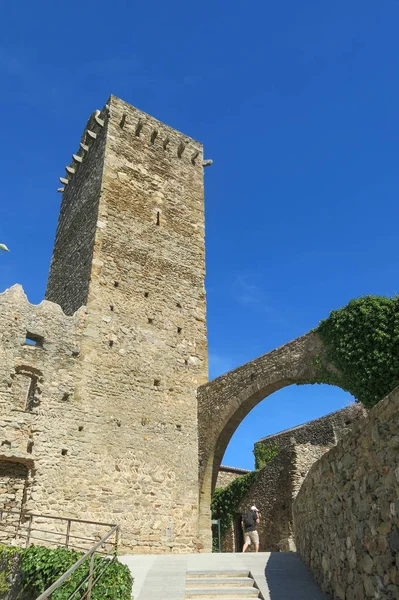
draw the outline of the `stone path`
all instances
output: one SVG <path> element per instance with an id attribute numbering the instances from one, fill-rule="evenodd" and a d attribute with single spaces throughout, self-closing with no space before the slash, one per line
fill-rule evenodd
<path id="1" fill-rule="evenodd" d="M 295 553 L 258 553 L 169 555 L 130 555 L 122 556 L 118 559 L 129 567 L 134 578 L 133 594 L 134 600 L 182 600 L 194 596 L 202 600 L 208 600 L 210 593 L 204 591 L 193 594 L 186 591 L 186 582 L 200 572 L 209 572 L 222 571 L 219 575 L 223 578 L 227 571 L 231 577 L 234 571 L 242 575 L 246 572 L 251 574 L 264 600 L 327 600 L 314 581 L 308 569 Z M 233 594 L 234 600 L 246 597 L 256 598 L 259 594 L 247 589 Z M 222 591 L 212 592 L 210 596 L 230 599 L 231 595 L 224 595 Z M 187 583 L 187 590 L 191 587 Z M 224 589 L 222 584 L 219 589 Z"/>

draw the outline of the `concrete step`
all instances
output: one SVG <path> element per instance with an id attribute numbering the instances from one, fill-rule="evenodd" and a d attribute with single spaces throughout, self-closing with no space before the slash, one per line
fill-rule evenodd
<path id="1" fill-rule="evenodd" d="M 204 578 L 211 577 L 235 577 L 233 578 L 240 577 L 249 577 L 250 574 L 248 570 L 200 570 L 196 571 L 187 571 L 187 578 L 196 577 L 194 578 L 206 577 Z"/>
<path id="2" fill-rule="evenodd" d="M 222 575 L 221 576 L 205 577 L 186 577 L 186 586 L 187 588 L 214 587 L 248 587 L 253 586 L 253 579 L 248 577 L 236 577 L 230 576 L 226 577 Z"/>
<path id="3" fill-rule="evenodd" d="M 216 587 L 206 587 L 202 588 L 186 588 L 185 598 L 199 598 L 203 600 L 204 597 L 209 598 L 258 598 L 259 596 L 259 590 L 254 587 L 229 587 L 231 588 L 223 587 L 218 588 Z"/>

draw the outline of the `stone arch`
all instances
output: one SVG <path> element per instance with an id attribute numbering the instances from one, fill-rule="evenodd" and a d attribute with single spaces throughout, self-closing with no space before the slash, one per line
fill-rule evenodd
<path id="1" fill-rule="evenodd" d="M 211 495 L 215 486 L 218 472 L 226 448 L 235 430 L 248 413 L 262 400 L 277 390 L 292 384 L 302 384 L 316 382 L 323 383 L 315 368 L 315 359 L 324 355 L 324 345 L 318 334 L 313 331 L 285 345 L 241 366 L 202 386 L 198 390 L 199 470 L 200 507 L 199 526 L 199 536 L 208 551 L 211 545 L 210 508 Z M 329 365 L 330 371 L 335 368 Z"/>

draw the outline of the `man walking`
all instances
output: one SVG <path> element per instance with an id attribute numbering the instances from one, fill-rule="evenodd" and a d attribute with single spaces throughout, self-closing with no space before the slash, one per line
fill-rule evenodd
<path id="1" fill-rule="evenodd" d="M 250 510 L 246 511 L 242 518 L 242 523 L 244 531 L 244 543 L 243 547 L 242 552 L 246 551 L 252 541 L 255 545 L 255 552 L 259 552 L 259 536 L 257 531 L 257 527 L 259 524 L 259 513 L 257 508 L 253 505 Z"/>

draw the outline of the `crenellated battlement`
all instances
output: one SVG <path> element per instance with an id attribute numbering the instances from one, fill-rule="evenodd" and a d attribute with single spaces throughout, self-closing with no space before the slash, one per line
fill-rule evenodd
<path id="1" fill-rule="evenodd" d="M 159 121 L 153 117 L 113 96 L 108 101 L 110 108 L 110 118 L 117 123 L 119 129 L 124 132 L 125 136 L 130 136 L 132 143 L 140 142 L 146 147 L 151 149 L 155 152 L 160 151 L 158 156 L 162 157 L 162 153 L 172 161 L 176 159 L 176 164 L 180 161 L 184 161 L 190 163 L 193 167 L 202 165 L 202 145 L 193 139 L 170 127 Z"/>
<path id="2" fill-rule="evenodd" d="M 201 144 L 159 121 L 153 117 L 112 96 L 101 110 L 95 110 L 91 115 L 84 129 L 77 152 L 72 155 L 72 160 L 65 168 L 65 176 L 60 177 L 60 182 L 64 185 L 56 190 L 62 194 L 66 187 L 84 162 L 88 154 L 95 143 L 102 129 L 107 126 L 109 120 L 115 122 L 120 130 L 126 136 L 130 136 L 132 143 L 140 142 L 148 148 L 152 148 L 155 152 L 161 150 L 169 160 L 175 159 L 189 162 L 194 167 L 200 166 L 206 167 L 212 164 L 212 160 L 203 160 Z"/>
<path id="3" fill-rule="evenodd" d="M 72 155 L 72 160 L 65 168 L 65 177 L 58 178 L 64 187 L 58 188 L 58 192 L 62 193 L 65 191 L 65 187 L 69 184 L 76 173 L 83 163 L 92 147 L 96 141 L 99 133 L 106 124 L 109 113 L 109 106 L 107 103 L 102 110 L 95 110 L 91 115 L 84 129 L 78 149 L 76 153 Z"/>

